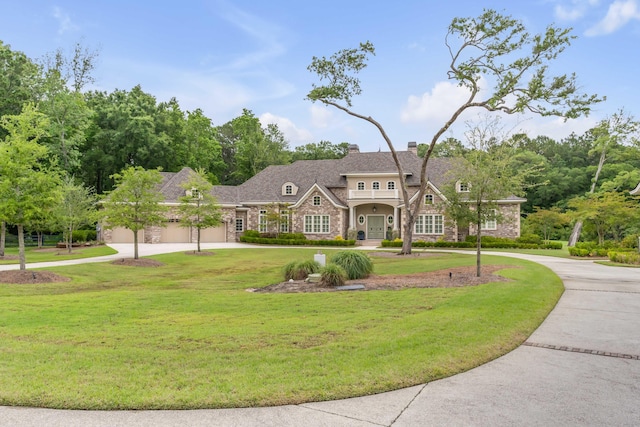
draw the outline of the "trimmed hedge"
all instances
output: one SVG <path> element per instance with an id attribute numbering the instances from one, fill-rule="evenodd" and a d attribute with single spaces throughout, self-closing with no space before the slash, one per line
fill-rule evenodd
<path id="1" fill-rule="evenodd" d="M 640 256 L 637 252 L 625 251 L 626 252 L 609 251 L 608 256 L 610 261 L 618 263 L 634 265 L 640 265 Z"/>
<path id="2" fill-rule="evenodd" d="M 557 242 L 553 242 L 546 244 L 524 243 L 519 243 L 515 241 L 507 239 L 487 238 L 487 242 L 483 236 L 481 247 L 487 249 L 496 248 L 505 249 L 550 249 L 557 250 L 562 249 L 562 243 Z M 476 243 L 474 238 L 472 241 L 468 240 L 461 242 L 435 241 L 436 242 L 416 241 L 412 242 L 412 247 L 421 248 L 476 248 Z M 403 242 L 397 240 L 391 241 L 383 239 L 381 247 L 402 247 Z"/>
<path id="3" fill-rule="evenodd" d="M 264 237 L 255 237 L 247 236 L 245 231 L 245 235 L 241 236 L 240 241 L 245 243 L 262 244 L 292 246 L 338 246 L 342 247 L 347 246 L 355 246 L 355 240 L 317 240 L 297 239 L 270 238 Z"/>

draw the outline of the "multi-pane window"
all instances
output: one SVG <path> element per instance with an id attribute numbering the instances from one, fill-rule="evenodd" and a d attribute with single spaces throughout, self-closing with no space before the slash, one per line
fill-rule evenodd
<path id="1" fill-rule="evenodd" d="M 304 218 L 304 227 L 305 233 L 309 233 L 324 234 L 329 233 L 330 229 L 330 224 L 329 215 L 306 215 Z"/>
<path id="2" fill-rule="evenodd" d="M 417 215 L 416 222 L 414 228 L 414 232 L 417 234 L 435 234 L 439 235 L 444 234 L 443 223 L 443 216 L 438 214 L 430 214 L 426 215 Z"/>
<path id="3" fill-rule="evenodd" d="M 484 221 L 481 225 L 481 230 L 496 230 L 497 228 L 496 211 L 497 210 L 493 209 L 488 212 L 491 219 L 488 219 Z"/>
<path id="4" fill-rule="evenodd" d="M 430 205 L 434 203 L 434 198 L 433 194 L 426 194 L 425 197 L 425 205 Z"/>
<path id="5" fill-rule="evenodd" d="M 289 231 L 289 211 L 287 210 L 281 210 L 280 213 L 280 232 L 284 233 L 288 233 Z"/>
<path id="6" fill-rule="evenodd" d="M 244 222 L 243 218 L 236 218 L 235 223 L 235 231 L 238 232 L 243 232 L 244 230 Z"/>
<path id="7" fill-rule="evenodd" d="M 380 188 L 380 183 L 376 181 L 375 180 L 372 184 L 372 189 L 375 190 L 379 190 Z"/>
<path id="8" fill-rule="evenodd" d="M 469 192 L 469 185 L 470 184 L 461 182 L 459 183 L 458 184 L 458 191 L 461 192 Z"/>
<path id="9" fill-rule="evenodd" d="M 357 190 L 365 190 L 365 183 L 363 182 L 358 182 L 357 185 Z"/>
<path id="10" fill-rule="evenodd" d="M 313 199 L 313 205 L 316 206 L 320 206 L 321 204 L 321 197 L 319 196 L 314 196 Z"/>
<path id="11" fill-rule="evenodd" d="M 365 223 L 365 219 L 364 215 L 360 215 L 358 218 L 358 222 L 361 226 L 362 225 Z"/>
<path id="12" fill-rule="evenodd" d="M 388 181 L 387 184 L 387 189 L 390 190 L 394 190 L 395 188 L 395 182 L 393 181 Z"/>
<path id="13" fill-rule="evenodd" d="M 267 232 L 267 211 L 265 210 L 261 210 L 259 211 L 258 226 L 258 231 L 263 233 Z"/>
<path id="14" fill-rule="evenodd" d="M 292 195 L 293 193 L 293 189 L 292 185 L 286 185 L 285 188 L 285 195 Z"/>

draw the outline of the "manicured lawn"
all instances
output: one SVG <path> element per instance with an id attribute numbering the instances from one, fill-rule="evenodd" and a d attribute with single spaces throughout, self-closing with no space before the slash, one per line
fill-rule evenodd
<path id="1" fill-rule="evenodd" d="M 265 286 L 281 280 L 281 269 L 288 261 L 312 258 L 317 249 L 262 249 L 220 250 L 212 256 L 195 256 L 179 253 L 153 257 L 166 265 L 160 268 L 141 268 L 107 264 L 87 264 L 49 270 L 73 278 L 70 282 L 41 285 L 0 285 L 0 405 L 14 405 L 96 409 L 153 408 L 210 408 L 276 405 L 359 396 L 415 385 L 461 372 L 500 356 L 522 343 L 554 307 L 563 290 L 561 281 L 545 267 L 516 259 L 485 256 L 483 262 L 511 266 L 500 273 L 513 280 L 463 288 L 284 294 L 251 293 L 245 289 Z M 375 274 L 407 273 L 474 264 L 475 257 L 462 254 L 441 254 L 431 257 L 374 257 Z"/>
<path id="2" fill-rule="evenodd" d="M 45 247 L 40 249 L 36 247 L 26 247 L 25 254 L 27 264 L 31 263 L 42 262 L 60 261 L 64 260 L 86 258 L 110 255 L 118 252 L 104 244 L 99 246 L 73 248 L 72 253 L 68 254 L 67 249 L 60 249 L 52 247 Z M 9 255 L 18 256 L 18 247 L 9 247 L 5 249 L 5 255 Z M 19 263 L 19 259 L 6 260 L 0 259 L 0 264 L 15 264 Z"/>

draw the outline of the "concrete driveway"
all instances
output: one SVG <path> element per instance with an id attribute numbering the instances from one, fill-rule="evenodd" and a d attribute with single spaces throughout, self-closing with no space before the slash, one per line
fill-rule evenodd
<path id="1" fill-rule="evenodd" d="M 608 267 L 586 261 L 508 254 L 515 257 L 529 259 L 551 268 L 564 282 L 566 290 L 555 309 L 524 345 L 502 357 L 465 373 L 427 384 L 367 397 L 280 407 L 214 410 L 162 411 L 76 411 L 7 407 L 0 407 L 0 426 L 331 426 L 542 426 L 557 425 L 640 426 L 640 269 Z M 166 251 L 191 250 L 177 245 L 142 245 L 140 253 L 145 255 Z M 124 257 L 126 253 L 111 258 Z"/>

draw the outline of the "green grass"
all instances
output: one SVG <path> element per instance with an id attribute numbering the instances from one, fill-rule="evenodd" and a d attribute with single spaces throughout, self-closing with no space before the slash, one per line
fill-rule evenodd
<path id="1" fill-rule="evenodd" d="M 34 247 L 26 247 L 25 254 L 27 264 L 32 263 L 58 261 L 103 256 L 117 253 L 117 251 L 105 245 L 96 246 L 73 248 L 72 253 L 69 255 L 67 249 L 61 249 L 53 247 L 45 247 L 41 249 Z M 5 249 L 5 255 L 18 256 L 18 247 L 10 247 Z M 12 260 L 0 260 L 0 265 L 9 264 L 16 264 L 20 262 L 17 258 Z"/>
<path id="2" fill-rule="evenodd" d="M 180 253 L 153 257 L 166 265 L 160 268 L 139 268 L 108 264 L 86 264 L 49 270 L 71 277 L 70 282 L 41 285 L 0 285 L 0 404 L 61 408 L 112 409 L 211 408 L 280 405 L 364 395 L 415 385 L 462 372 L 500 356 L 522 343 L 555 305 L 563 290 L 561 281 L 546 267 L 516 259 L 485 256 L 482 262 L 511 266 L 500 272 L 513 280 L 463 288 L 287 294 L 252 293 L 245 290 L 281 281 L 284 263 L 311 258 L 317 249 L 264 249 L 219 250 L 212 256 L 192 256 Z M 474 265 L 475 257 L 462 254 L 439 254 L 435 256 L 374 258 L 375 274 L 411 273 L 462 265 Z"/>

